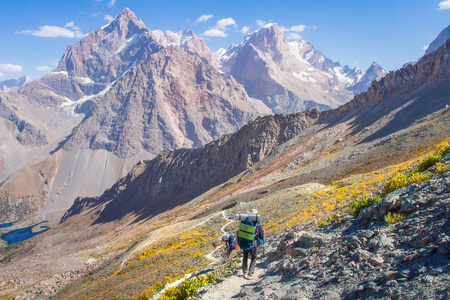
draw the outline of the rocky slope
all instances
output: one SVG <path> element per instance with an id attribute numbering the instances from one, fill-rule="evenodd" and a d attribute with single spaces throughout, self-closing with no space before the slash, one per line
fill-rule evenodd
<path id="1" fill-rule="evenodd" d="M 350 215 L 346 215 L 340 220 L 316 230 L 310 231 L 307 225 L 293 228 L 287 233 L 274 236 L 268 240 L 265 247 L 267 255 L 262 257 L 259 266 L 264 268 L 263 273 L 250 284 L 245 284 L 245 278 L 239 293 L 223 295 L 227 298 L 237 297 L 241 299 L 406 299 L 414 298 L 429 299 L 447 299 L 450 295 L 448 288 L 450 265 L 449 261 L 450 255 L 450 189 L 450 174 L 447 172 L 432 179 L 396 191 L 388 195 L 378 204 L 362 211 L 357 219 L 353 219 Z M 384 222 L 384 215 L 390 211 L 396 211 L 407 215 L 406 220 L 394 225 Z M 213 299 L 220 287 L 229 284 L 228 279 L 216 286 L 199 291 L 204 299 Z M 446 163 L 450 163 L 448 155 Z"/>
<path id="2" fill-rule="evenodd" d="M 315 123 L 320 115 L 318 110 L 310 110 L 298 114 L 285 116 L 275 115 L 260 118 L 244 127 L 235 134 L 225 136 L 200 148 L 169 151 L 164 151 L 153 160 L 140 162 L 129 174 L 104 193 L 101 197 L 95 198 L 76 199 L 74 205 L 67 211 L 62 220 L 62 223 L 68 218 L 94 206 L 98 215 L 97 222 L 107 222 L 123 217 L 129 213 L 139 211 L 140 217 L 144 218 L 167 210 L 177 205 L 238 174 L 252 166 L 270 153 L 276 147 L 290 139 Z"/>

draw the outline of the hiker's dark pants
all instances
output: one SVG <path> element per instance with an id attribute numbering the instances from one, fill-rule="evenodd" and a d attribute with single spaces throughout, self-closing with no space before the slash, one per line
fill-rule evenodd
<path id="1" fill-rule="evenodd" d="M 251 257 L 250 267 L 248 271 L 248 275 L 251 276 L 254 274 L 255 270 L 257 255 L 257 250 L 255 246 L 253 249 L 249 251 L 245 250 L 242 252 L 244 252 L 242 266 L 243 273 L 246 274 L 247 272 L 248 260 L 248 256 L 250 253 Z"/>

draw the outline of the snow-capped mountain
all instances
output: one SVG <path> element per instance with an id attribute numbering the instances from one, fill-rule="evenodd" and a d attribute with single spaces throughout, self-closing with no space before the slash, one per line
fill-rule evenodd
<path id="1" fill-rule="evenodd" d="M 374 61 L 371 65 L 355 83 L 347 88 L 347 89 L 351 91 L 356 95 L 367 90 L 371 85 L 373 81 L 378 80 L 379 80 L 387 74 L 385 70 L 379 65 L 375 62 Z"/>
<path id="2" fill-rule="evenodd" d="M 324 56 L 320 51 L 315 49 L 312 44 L 304 41 L 296 41 L 288 43 L 279 27 L 275 24 L 268 24 L 259 30 L 247 36 L 241 44 L 231 46 L 226 52 L 220 51 L 219 65 L 222 71 L 235 77 L 246 89 L 250 95 L 262 100 L 275 112 L 289 113 L 312 107 L 316 107 L 320 109 L 329 109 L 351 100 L 353 95 L 368 88 L 371 81 L 367 83 L 364 71 L 357 68 L 343 67 Z M 380 79 L 381 74 L 375 78 Z"/>
<path id="3" fill-rule="evenodd" d="M 324 56 L 320 50 L 315 49 L 311 43 L 304 41 L 293 41 L 289 43 L 292 52 L 299 55 L 299 57 L 305 60 L 315 67 L 330 74 L 345 85 L 348 90 L 352 91 L 355 95 L 367 90 L 373 80 L 378 80 L 387 74 L 385 70 L 375 62 L 365 71 L 364 71 L 357 67 L 351 68 L 347 65 L 341 66 L 339 62 L 335 62 Z"/>
<path id="4" fill-rule="evenodd" d="M 30 82 L 31 82 L 31 78 L 27 75 L 24 76 L 17 79 L 11 79 L 3 81 L 0 81 L 0 92 L 7 92 L 14 89 L 21 87 Z"/>
<path id="5" fill-rule="evenodd" d="M 178 34 L 166 34 L 164 39 L 148 29 L 129 9 L 125 10 L 110 23 L 94 32 L 90 32 L 77 43 L 67 48 L 56 70 L 16 91 L 0 95 L 1 118 L 8 125 L 0 127 L 0 182 L 4 182 L 0 189 L 0 198 L 9 201 L 4 207 L 15 209 L 14 203 L 20 199 L 32 199 L 24 206 L 28 212 L 43 207 L 45 211 L 52 211 L 69 207 L 77 196 L 93 196 L 98 195 L 129 171 L 133 165 L 141 159 L 153 157 L 165 149 L 176 149 L 182 147 L 197 147 L 225 134 L 234 132 L 249 121 L 271 112 L 261 101 L 249 97 L 243 87 L 233 78 L 222 73 L 207 61 L 217 61 L 203 42 L 193 32 L 188 30 Z"/>
<path id="6" fill-rule="evenodd" d="M 314 107 L 324 110 L 337 106 L 351 99 L 352 93 L 345 89 L 344 85 L 337 81 L 333 85 L 333 76 L 313 66 L 297 53 L 293 53 L 280 28 L 275 24 L 269 24 L 248 36 L 241 44 L 232 46 L 220 57 L 219 66 L 224 73 L 232 75 L 237 81 L 243 85 L 250 96 L 262 100 L 273 112 L 290 113 Z"/>

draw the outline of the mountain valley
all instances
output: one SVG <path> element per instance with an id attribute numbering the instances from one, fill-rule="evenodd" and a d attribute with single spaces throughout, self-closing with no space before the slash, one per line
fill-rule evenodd
<path id="1" fill-rule="evenodd" d="M 334 63 L 307 41 L 288 42 L 277 24 L 269 24 L 248 36 L 242 43 L 214 54 L 190 29 L 178 33 L 150 30 L 127 8 L 111 22 L 68 47 L 55 71 L 18 89 L 0 94 L 0 137 L 0 206 L 2 223 L 17 221 L 10 227 L 0 228 L 1 234 L 27 226 L 50 226 L 49 230 L 30 239 L 0 247 L 0 299 L 152 299 L 175 299 L 176 293 L 186 291 L 173 283 L 211 280 L 212 285 L 203 284 L 192 291 L 198 298 L 287 299 L 431 298 L 446 299 L 450 268 L 449 196 L 450 144 L 450 39 L 442 42 L 416 62 L 388 74 L 375 62 L 365 71 Z M 248 282 L 241 277 L 238 252 L 226 263 L 212 243 L 237 231 L 238 223 L 233 217 L 235 213 L 244 213 L 258 209 L 266 234 L 266 251 L 258 259 L 258 275 Z M 373 205 L 354 213 L 355 203 L 378 198 Z M 406 183 L 392 190 L 386 188 L 400 175 Z M 400 214 L 405 220 L 388 223 L 387 214 Z M 440 158 L 422 170 L 423 164 L 440 154 Z"/>

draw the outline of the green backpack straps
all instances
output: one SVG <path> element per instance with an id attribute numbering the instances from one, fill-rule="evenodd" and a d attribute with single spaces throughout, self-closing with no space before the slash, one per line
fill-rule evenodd
<path id="1" fill-rule="evenodd" d="M 247 225 L 243 223 L 241 223 L 239 228 L 238 235 L 240 237 L 248 240 L 253 241 L 255 233 L 256 227 Z"/>

